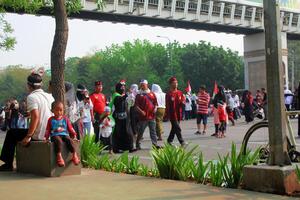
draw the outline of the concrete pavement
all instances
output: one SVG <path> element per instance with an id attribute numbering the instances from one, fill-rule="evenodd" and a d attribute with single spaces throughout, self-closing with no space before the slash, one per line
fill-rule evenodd
<path id="1" fill-rule="evenodd" d="M 243 199 L 255 200 L 297 199 L 290 197 L 260 193 L 236 189 L 230 189 L 220 188 L 198 184 L 188 182 L 176 181 L 130 175 L 113 173 L 86 169 L 82 169 L 82 175 L 61 177 L 57 178 L 49 178 L 41 177 L 25 174 L 18 174 L 14 172 L 0 172 L 0 198 L 4 200 L 18 200 L 22 199 L 39 200 L 57 199 L 66 200 L 116 200 L 197 200 L 201 199 L 210 200 L 245 200 Z"/>

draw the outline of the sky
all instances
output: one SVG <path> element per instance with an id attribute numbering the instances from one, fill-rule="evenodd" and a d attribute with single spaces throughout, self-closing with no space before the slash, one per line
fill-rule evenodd
<path id="1" fill-rule="evenodd" d="M 161 43 L 166 45 L 169 39 L 157 37 L 160 36 L 168 37 L 171 42 L 175 40 L 182 44 L 192 43 L 196 43 L 202 40 L 209 42 L 215 46 L 222 46 L 238 52 L 240 56 L 243 55 L 243 35 L 220 33 L 201 31 L 148 26 L 130 25 L 106 22 L 88 21 L 73 19 L 69 21 L 69 36 L 66 54 L 66 58 L 71 57 L 82 57 L 91 54 L 96 51 L 105 48 L 114 44 L 121 44 L 126 41 L 133 41 L 137 39 L 143 40 L 145 39 L 155 43 Z M 0 50 L 0 67 L 4 67 L 10 65 L 16 65 L 21 64 L 27 67 L 44 66 L 48 68 L 50 64 L 50 55 L 55 28 L 55 23 L 54 18 L 50 17 L 29 15 L 7 14 L 5 18 L 11 25 L 14 29 L 13 35 L 17 38 L 17 43 L 14 50 L 6 52 Z"/>

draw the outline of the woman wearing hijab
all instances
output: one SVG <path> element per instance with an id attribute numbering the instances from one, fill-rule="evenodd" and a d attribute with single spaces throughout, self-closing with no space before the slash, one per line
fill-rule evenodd
<path id="1" fill-rule="evenodd" d="M 247 123 L 248 123 L 254 120 L 253 109 L 253 97 L 250 91 L 245 91 L 245 93 L 243 95 L 244 111 L 245 119 Z"/>
<path id="2" fill-rule="evenodd" d="M 156 130 L 157 136 L 159 141 L 162 141 L 162 134 L 164 133 L 163 126 L 162 124 L 166 106 L 165 99 L 166 94 L 164 93 L 159 85 L 155 84 L 153 84 L 152 87 L 152 91 L 155 95 L 156 96 L 158 105 L 156 113 Z"/>
<path id="3" fill-rule="evenodd" d="M 131 152 L 133 151 L 133 139 L 132 135 L 128 132 L 126 127 L 127 121 L 126 103 L 126 99 L 128 96 L 125 92 L 125 81 L 121 80 L 123 81 L 118 82 L 115 88 L 115 92 L 112 97 L 112 100 L 110 104 L 111 107 L 114 107 L 113 116 L 115 120 L 115 126 L 112 137 L 113 152 L 116 153 L 120 153 L 123 151 L 127 151 L 127 150 Z"/>
<path id="4" fill-rule="evenodd" d="M 135 103 L 135 99 L 138 92 L 138 85 L 136 84 L 132 84 L 129 90 L 128 96 L 126 100 L 126 104 L 127 108 L 126 107 L 127 115 L 127 132 L 133 136 L 133 144 L 135 144 L 138 133 L 138 130 L 137 125 L 139 120 L 137 119 L 139 118 L 138 114 L 135 109 L 134 105 Z"/>
<path id="5" fill-rule="evenodd" d="M 218 136 L 219 128 L 220 124 L 218 108 L 218 103 L 222 102 L 223 103 L 221 104 L 226 106 L 226 97 L 225 93 L 224 88 L 223 86 L 219 86 L 218 88 L 218 92 L 215 96 L 213 100 L 214 110 L 213 108 L 214 119 L 215 129 L 215 133 L 214 133 L 210 136 Z"/>

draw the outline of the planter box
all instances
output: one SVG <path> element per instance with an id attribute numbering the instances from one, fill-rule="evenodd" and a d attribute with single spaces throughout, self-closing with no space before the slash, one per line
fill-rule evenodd
<path id="1" fill-rule="evenodd" d="M 72 154 L 67 150 L 65 143 L 63 146 L 62 155 L 65 161 L 65 167 L 58 167 L 56 163 L 56 155 L 54 151 L 54 143 L 46 143 L 42 141 L 32 141 L 28 147 L 23 147 L 19 142 L 17 145 L 16 152 L 16 156 L 17 172 L 25 173 L 29 173 L 37 175 L 51 177 L 55 177 L 67 175 L 81 175 L 81 165 L 74 165 L 71 160 Z M 80 145 L 80 141 L 74 141 L 76 150 L 80 158 L 80 151 L 79 149 Z"/>

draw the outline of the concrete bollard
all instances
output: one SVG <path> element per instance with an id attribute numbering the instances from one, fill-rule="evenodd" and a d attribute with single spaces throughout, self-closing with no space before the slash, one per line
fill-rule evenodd
<path id="1" fill-rule="evenodd" d="M 69 175 L 81 175 L 81 164 L 77 165 L 77 166 L 72 163 L 71 158 L 72 156 L 65 144 L 63 146 L 62 155 L 65 161 L 65 167 L 58 167 L 56 163 L 56 156 L 54 150 L 54 143 L 46 143 L 42 141 L 32 141 L 28 147 L 24 147 L 19 143 L 17 144 L 16 153 L 16 158 L 17 172 L 34 174 L 37 175 L 51 177 L 55 177 Z M 74 141 L 76 151 L 80 157 L 80 141 Z"/>

